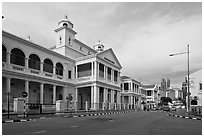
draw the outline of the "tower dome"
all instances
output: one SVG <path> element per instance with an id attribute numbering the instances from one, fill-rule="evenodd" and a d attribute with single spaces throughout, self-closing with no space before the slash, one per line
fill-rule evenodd
<path id="1" fill-rule="evenodd" d="M 101 42 L 100 40 L 93 46 L 94 50 L 97 50 L 95 51 L 100 52 L 104 50 L 104 46 Z"/>
<path id="2" fill-rule="evenodd" d="M 69 20 L 67 15 L 65 15 L 63 19 L 58 22 L 58 25 L 59 27 L 66 26 L 72 29 L 73 29 L 73 25 Z"/>

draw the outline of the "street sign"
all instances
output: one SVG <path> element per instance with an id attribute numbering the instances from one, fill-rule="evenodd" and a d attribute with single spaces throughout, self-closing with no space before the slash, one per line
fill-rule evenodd
<path id="1" fill-rule="evenodd" d="M 29 96 L 28 95 L 28 93 L 24 91 L 23 93 L 22 91 L 22 96 L 25 97 Z"/>

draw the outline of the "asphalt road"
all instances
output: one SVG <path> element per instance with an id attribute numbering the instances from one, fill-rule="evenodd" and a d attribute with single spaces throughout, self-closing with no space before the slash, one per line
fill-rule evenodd
<path id="1" fill-rule="evenodd" d="M 71 118 L 54 117 L 47 119 L 38 119 L 34 121 L 17 123 L 2 123 L 2 134 L 5 135 L 202 135 L 202 121 L 187 119 L 179 118 L 168 116 L 168 113 L 160 112 L 143 112 L 145 111 L 137 112 L 134 111 L 132 112 L 117 114 L 85 117 Z"/>

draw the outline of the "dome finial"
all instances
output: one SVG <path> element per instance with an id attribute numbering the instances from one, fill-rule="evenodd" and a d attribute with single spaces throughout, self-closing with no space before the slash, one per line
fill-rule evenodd
<path id="1" fill-rule="evenodd" d="M 68 17 L 69 16 L 65 15 L 65 19 L 68 19 Z"/>

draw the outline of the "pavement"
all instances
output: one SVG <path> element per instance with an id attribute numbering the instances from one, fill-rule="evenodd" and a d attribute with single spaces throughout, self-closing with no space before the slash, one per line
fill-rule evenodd
<path id="1" fill-rule="evenodd" d="M 9 120 L 8 118 L 8 115 L 5 113 L 2 114 L 2 123 L 8 123 L 19 122 L 23 122 L 30 121 L 36 119 L 45 119 L 55 117 L 63 117 L 67 118 L 78 117 L 93 116 L 102 115 L 115 114 L 122 113 L 126 113 L 130 111 L 136 111 L 134 110 L 106 110 L 104 111 L 87 111 L 87 112 L 85 111 L 71 112 L 72 113 L 68 112 L 57 112 L 53 114 L 54 113 L 49 114 L 51 113 L 37 114 L 30 114 L 25 116 L 25 119 L 24 116 L 25 115 L 21 114 L 19 115 L 15 113 L 11 113 L 9 116 Z"/>
<path id="2" fill-rule="evenodd" d="M 185 109 L 180 108 L 175 111 L 171 111 L 169 114 L 170 116 L 182 118 L 189 119 L 198 120 L 202 120 L 202 116 L 197 116 L 189 114 L 185 111 L 187 110 Z"/>

